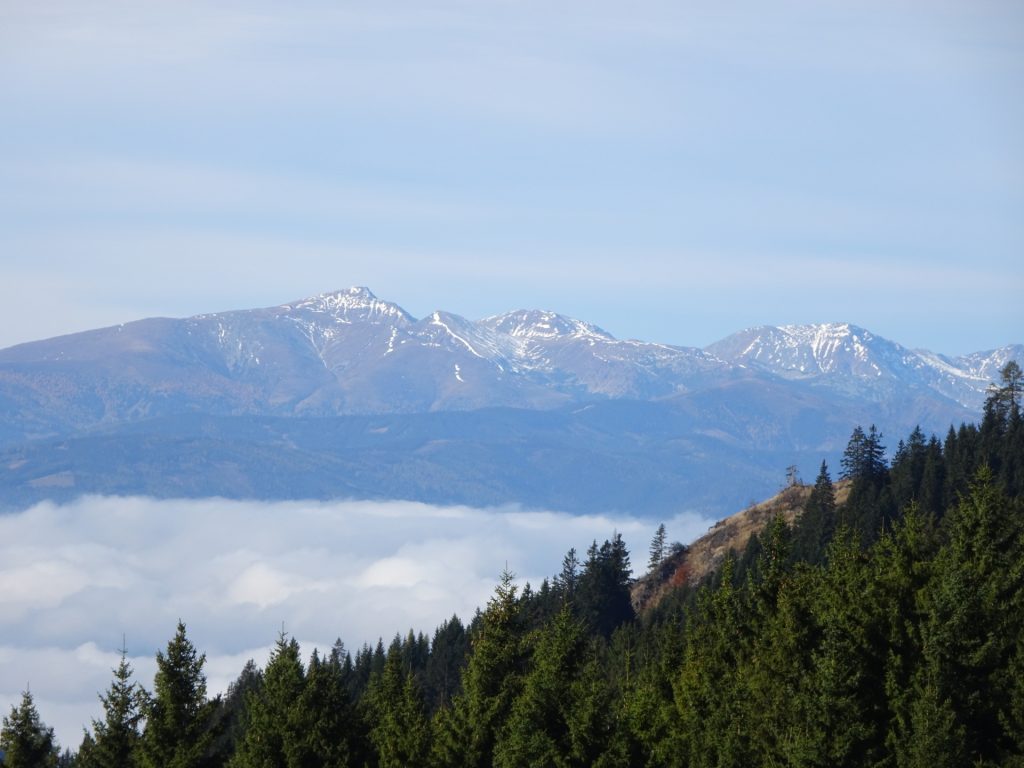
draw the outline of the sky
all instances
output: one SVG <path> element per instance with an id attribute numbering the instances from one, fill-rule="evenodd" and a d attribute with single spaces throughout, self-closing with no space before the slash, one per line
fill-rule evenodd
<path id="1" fill-rule="evenodd" d="M 698 2 L 690 0 L 576 0 L 320 1 L 0 0 L 0 346 L 136 319 L 266 306 L 353 285 L 364 285 L 419 317 L 441 308 L 473 319 L 521 307 L 551 309 L 594 322 L 620 337 L 702 347 L 746 326 L 805 322 L 849 321 L 906 345 L 955 355 L 1024 341 L 1024 6 L 1017 0 Z"/>
<path id="2" fill-rule="evenodd" d="M 207 656 L 205 669 L 211 694 L 225 691 L 251 657 L 262 667 L 281 629 L 299 641 L 307 658 L 315 646 L 324 651 L 340 638 L 354 655 L 360 646 L 414 630 L 432 637 L 435 628 L 454 613 L 468 624 L 476 608 L 485 606 L 504 567 L 535 587 L 561 569 L 562 557 L 574 546 L 582 560 L 589 545 L 620 532 L 632 555 L 634 576 L 644 572 L 655 523 L 627 517 L 576 516 L 538 511 L 436 507 L 409 502 L 265 503 L 216 500 L 163 501 L 141 498 L 88 497 L 67 505 L 41 504 L 19 513 L 0 516 L 0 712 L 7 715 L 29 685 L 42 720 L 54 729 L 63 747 L 78 748 L 84 726 L 103 715 L 97 695 L 109 688 L 123 642 L 140 683 L 151 691 L 157 650 L 166 648 L 180 618 L 196 648 Z M 715 520 L 685 512 L 665 522 L 669 540 L 690 541 L 707 531 Z"/>

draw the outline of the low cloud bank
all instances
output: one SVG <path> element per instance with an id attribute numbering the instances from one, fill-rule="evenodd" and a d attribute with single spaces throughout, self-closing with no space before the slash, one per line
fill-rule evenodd
<path id="1" fill-rule="evenodd" d="M 102 711 L 96 694 L 108 688 L 123 638 L 139 680 L 151 688 L 155 652 L 171 638 L 179 618 L 186 622 L 190 638 L 206 656 L 210 693 L 223 691 L 250 657 L 262 664 L 281 627 L 300 641 L 305 654 L 341 638 L 350 649 L 412 629 L 428 633 L 454 613 L 466 619 L 487 602 L 504 566 L 534 585 L 559 570 L 562 557 L 571 546 L 582 554 L 590 543 L 620 532 L 631 551 L 635 574 L 643 571 L 656 521 L 607 516 L 572 516 L 558 513 L 431 506 L 412 502 L 264 503 L 220 500 L 163 501 L 144 498 L 88 497 L 67 505 L 41 504 L 19 513 L 0 517 L 0 707 L 5 715 L 29 685 L 45 722 L 55 728 L 62 745 L 78 747 L 83 726 Z M 704 532 L 714 521 L 687 512 L 665 522 L 672 540 L 689 541 Z"/>

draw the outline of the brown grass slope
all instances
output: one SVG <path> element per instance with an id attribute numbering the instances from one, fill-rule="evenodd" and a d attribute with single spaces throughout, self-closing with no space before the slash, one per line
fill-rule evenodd
<path id="1" fill-rule="evenodd" d="M 698 538 L 681 551 L 671 555 L 657 568 L 637 579 L 632 588 L 632 603 L 638 615 L 654 608 L 664 596 L 674 589 L 686 585 L 697 586 L 721 565 L 730 551 L 738 555 L 742 554 L 752 536 L 761 532 L 776 515 L 781 515 L 788 524 L 792 524 L 803 510 L 814 486 L 797 483 L 787 487 L 775 496 L 723 519 L 713 525 L 706 534 Z M 835 485 L 836 501 L 840 504 L 844 502 L 849 492 L 849 482 L 840 481 Z"/>

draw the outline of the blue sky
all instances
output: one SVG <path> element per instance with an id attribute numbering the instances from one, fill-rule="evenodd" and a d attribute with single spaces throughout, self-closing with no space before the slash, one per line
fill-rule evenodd
<path id="1" fill-rule="evenodd" d="M 242 2 L 0 1 L 0 346 L 152 315 L 172 315 L 269 305 L 348 285 L 365 285 L 420 317 L 439 307 L 473 318 L 521 307 L 545 307 L 593 321 L 620 337 L 702 346 L 748 325 L 842 320 L 906 344 L 956 354 L 1024 340 L 1024 8 L 1019 2 L 684 2 L 497 2 Z"/>

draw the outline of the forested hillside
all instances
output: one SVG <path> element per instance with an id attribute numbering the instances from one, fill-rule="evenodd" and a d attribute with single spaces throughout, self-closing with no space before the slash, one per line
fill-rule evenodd
<path id="1" fill-rule="evenodd" d="M 825 463 L 792 525 L 779 515 L 698 585 L 669 568 L 663 531 L 652 544 L 648 568 L 679 584 L 639 617 L 630 601 L 633 567 L 620 535 L 590 546 L 581 558 L 571 549 L 557 574 L 535 587 L 518 585 L 506 571 L 488 604 L 466 624 L 454 615 L 429 637 L 413 632 L 351 652 L 339 641 L 329 653 L 305 658 L 297 641 L 282 634 L 265 669 L 250 662 L 224 697 L 207 697 L 202 654 L 190 643 L 183 623 L 157 660 L 159 670 L 152 693 L 142 690 L 123 661 L 103 699 L 104 711 L 76 752 L 58 756 L 29 692 L 5 719 L 0 743 L 8 766 L 332 766 L 913 766 L 1024 765 L 1024 426 L 1021 415 L 1022 372 L 1011 362 L 986 401 L 982 422 L 929 438 L 918 429 L 897 444 L 890 463 L 877 428 L 854 429 L 838 472 L 850 489 L 840 504 Z"/>

